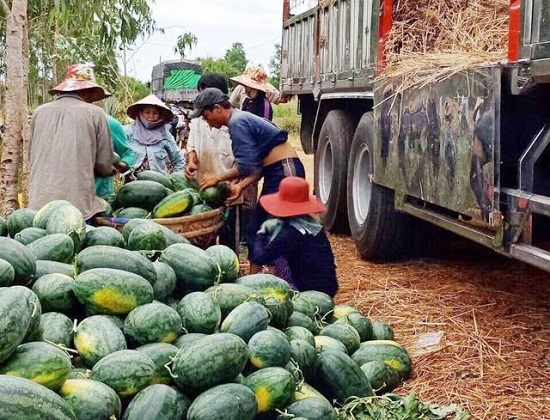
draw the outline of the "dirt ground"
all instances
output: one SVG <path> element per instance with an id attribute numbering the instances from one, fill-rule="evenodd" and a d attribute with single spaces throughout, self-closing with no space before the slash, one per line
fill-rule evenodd
<path id="1" fill-rule="evenodd" d="M 414 374 L 396 392 L 402 394 L 415 393 L 422 400 L 444 405 L 455 403 L 470 411 L 475 419 L 550 419 L 550 275 L 499 255 L 464 240 L 458 240 L 445 252 L 435 258 L 419 258 L 391 264 L 375 264 L 360 260 L 350 237 L 330 235 L 336 259 L 340 290 L 336 298 L 337 302 L 350 304 L 359 308 L 372 319 L 390 323 L 395 330 L 395 340 L 405 345 L 414 360 Z M 313 157 L 300 154 L 308 174 L 308 180 L 313 186 Z M 426 348 L 419 343 L 430 336 L 440 337 L 440 341 L 432 347 Z"/>

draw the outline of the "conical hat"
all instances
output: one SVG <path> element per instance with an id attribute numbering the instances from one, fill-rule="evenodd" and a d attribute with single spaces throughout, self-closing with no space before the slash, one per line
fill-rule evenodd
<path id="1" fill-rule="evenodd" d="M 67 67 L 64 81 L 49 91 L 50 94 L 55 95 L 64 92 L 76 92 L 84 90 L 89 90 L 94 93 L 91 97 L 91 103 L 106 98 L 112 94 L 96 83 L 95 77 L 92 64 L 87 63 L 83 64 L 80 64 L 74 64 Z"/>
<path id="2" fill-rule="evenodd" d="M 127 115 L 131 118 L 135 120 L 139 114 L 143 106 L 154 106 L 158 108 L 162 120 L 168 122 L 172 121 L 174 117 L 173 113 L 168 106 L 163 103 L 156 95 L 152 94 L 145 97 L 131 105 L 127 109 Z"/>

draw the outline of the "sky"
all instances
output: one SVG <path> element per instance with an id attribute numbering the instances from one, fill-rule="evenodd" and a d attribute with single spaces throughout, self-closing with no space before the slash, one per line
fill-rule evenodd
<path id="1" fill-rule="evenodd" d="M 281 43 L 282 31 L 282 18 L 283 0 L 155 0 L 151 7 L 157 26 L 165 28 L 165 34 L 158 34 L 137 41 L 134 48 L 126 50 L 126 60 L 120 59 L 121 70 L 124 70 L 124 62 L 126 62 L 126 75 L 146 82 L 151 80 L 152 67 L 162 61 L 181 58 L 173 51 L 178 36 L 189 31 L 198 38 L 197 45 L 190 51 L 186 50 L 186 59 L 210 56 L 214 58 L 222 58 L 235 41 L 242 43 L 248 60 L 262 65 L 269 72 L 268 64 L 275 51 L 275 44 Z"/>

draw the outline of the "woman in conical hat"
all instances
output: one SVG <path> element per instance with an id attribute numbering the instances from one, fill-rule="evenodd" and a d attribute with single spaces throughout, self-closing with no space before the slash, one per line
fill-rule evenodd
<path id="1" fill-rule="evenodd" d="M 127 107 L 127 115 L 135 121 L 131 124 L 125 127 L 126 132 L 130 145 L 135 155 L 135 162 L 134 167 L 138 173 L 144 170 L 152 170 L 166 174 L 169 172 L 168 162 L 174 170 L 179 172 L 185 168 L 185 158 L 169 131 L 169 125 L 174 116 L 170 108 L 161 101 L 154 95 L 150 95 Z"/>

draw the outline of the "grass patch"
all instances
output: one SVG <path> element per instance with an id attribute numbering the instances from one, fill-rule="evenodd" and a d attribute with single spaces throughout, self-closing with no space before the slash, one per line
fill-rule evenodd
<path id="1" fill-rule="evenodd" d="M 279 127 L 289 132 L 289 134 L 299 134 L 300 130 L 301 118 L 297 111 L 298 105 L 298 101 L 296 97 L 287 103 L 277 105 L 273 105 L 273 122 Z"/>

